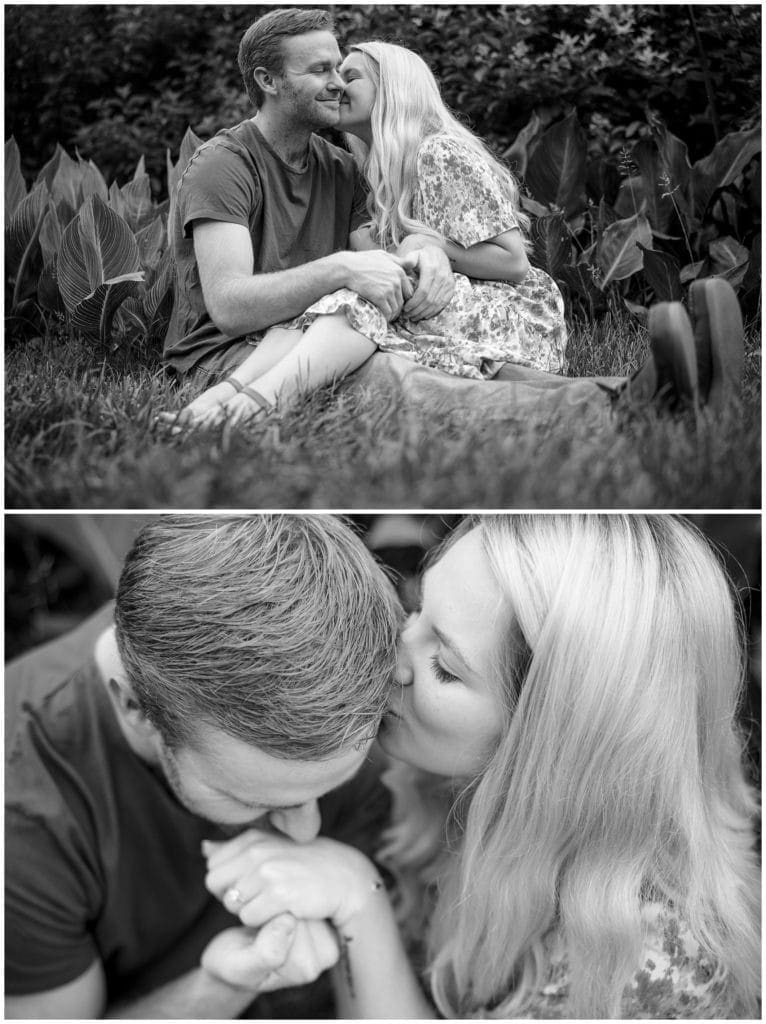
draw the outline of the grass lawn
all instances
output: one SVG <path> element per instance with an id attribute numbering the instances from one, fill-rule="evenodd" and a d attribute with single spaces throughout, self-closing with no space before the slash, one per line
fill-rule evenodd
<path id="1" fill-rule="evenodd" d="M 16 344 L 6 352 L 6 508 L 325 508 L 357 510 L 397 508 L 485 509 L 494 508 L 761 508 L 760 330 L 754 324 L 747 331 L 744 397 L 715 421 L 707 412 L 673 417 L 648 407 L 619 413 L 608 428 L 597 430 L 572 418 L 555 422 L 542 416 L 519 423 L 487 423 L 476 409 L 434 419 L 391 400 L 381 400 L 361 386 L 336 392 L 327 387 L 295 410 L 235 430 L 225 425 L 207 433 L 172 437 L 152 425 L 156 411 L 182 407 L 185 395 L 162 371 L 158 353 L 139 349 L 105 351 L 58 328 L 26 344 Z M 575 327 L 570 342 L 571 374 L 626 374 L 640 363 L 647 351 L 645 330 L 626 313 L 606 316 L 594 326 Z"/>

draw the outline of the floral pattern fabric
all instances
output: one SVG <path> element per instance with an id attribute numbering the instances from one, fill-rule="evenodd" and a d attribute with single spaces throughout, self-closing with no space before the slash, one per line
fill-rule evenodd
<path id="1" fill-rule="evenodd" d="M 474 280 L 460 274 L 455 274 L 456 292 L 448 305 L 436 316 L 417 323 L 401 316 L 389 324 L 375 306 L 346 288 L 320 299 L 290 325 L 304 328 L 320 315 L 343 312 L 353 327 L 385 351 L 392 352 L 455 375 L 479 379 L 491 378 L 505 361 L 552 372 L 565 371 L 566 332 L 563 299 L 554 281 L 544 271 L 531 267 L 522 283 Z M 439 134 L 426 140 L 419 150 L 417 168 L 419 186 L 414 212 L 415 218 L 464 247 L 488 240 L 518 226 L 515 209 L 498 188 L 489 165 L 480 162 L 466 145 Z"/>
<path id="2" fill-rule="evenodd" d="M 641 965 L 624 991 L 620 1019 L 720 1019 L 739 1016 L 733 1006 L 725 971 L 708 957 L 674 912 L 660 903 L 648 903 L 642 908 L 646 934 Z M 569 1002 L 570 971 L 566 954 L 555 938 L 550 942 L 549 969 L 546 983 L 534 997 L 524 1015 L 535 1019 L 560 1019 L 572 1017 Z"/>

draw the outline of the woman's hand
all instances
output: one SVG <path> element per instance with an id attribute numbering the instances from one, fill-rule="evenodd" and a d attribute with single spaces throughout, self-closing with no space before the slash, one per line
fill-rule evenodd
<path id="1" fill-rule="evenodd" d="M 304 844 L 252 829 L 225 843 L 204 842 L 203 851 L 209 862 L 205 885 L 245 926 L 258 927 L 284 911 L 300 919 L 331 920 L 339 929 L 362 910 L 382 885 L 373 864 L 356 849 L 326 838 L 320 838 Z"/>
<path id="2" fill-rule="evenodd" d="M 381 247 L 372 239 L 371 225 L 362 225 L 349 234 L 349 249 L 352 251 L 366 251 L 374 249 L 378 249 Z"/>

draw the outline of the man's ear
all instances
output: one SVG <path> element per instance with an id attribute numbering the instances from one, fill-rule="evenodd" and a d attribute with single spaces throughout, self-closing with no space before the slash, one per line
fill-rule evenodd
<path id="1" fill-rule="evenodd" d="M 274 96 L 278 94 L 278 89 L 277 76 L 264 67 L 259 67 L 253 70 L 253 78 L 263 94 Z"/>
<path id="2" fill-rule="evenodd" d="M 146 716 L 139 703 L 129 683 L 126 679 L 114 676 L 110 676 L 108 680 L 108 689 L 123 728 L 127 730 L 134 735 L 136 739 L 151 740 L 156 734 L 156 729 Z"/>

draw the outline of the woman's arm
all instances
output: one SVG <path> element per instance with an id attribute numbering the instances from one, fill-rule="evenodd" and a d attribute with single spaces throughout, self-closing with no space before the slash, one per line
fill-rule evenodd
<path id="1" fill-rule="evenodd" d="M 373 240 L 371 234 L 371 228 L 369 224 L 363 225 L 351 232 L 349 239 L 349 249 L 352 251 L 366 251 L 381 248 Z"/>
<path id="2" fill-rule="evenodd" d="M 403 257 L 427 244 L 438 245 L 448 256 L 453 271 L 475 279 L 507 281 L 518 284 L 523 280 L 529 268 L 529 263 L 521 232 L 514 228 L 492 239 L 465 248 L 450 240 L 417 234 L 409 235 L 396 250 L 396 254 Z"/>
<path id="3" fill-rule="evenodd" d="M 381 889 L 373 894 L 365 906 L 342 924 L 337 925 L 342 949 L 340 959 L 332 973 L 338 1019 L 434 1019 L 434 1008 L 425 997 L 410 963 L 385 890 Z"/>

